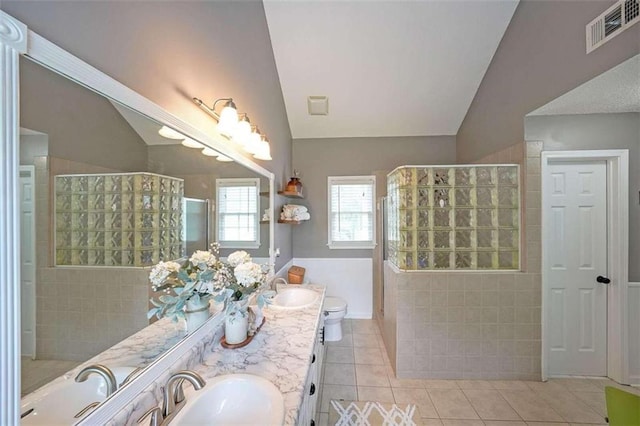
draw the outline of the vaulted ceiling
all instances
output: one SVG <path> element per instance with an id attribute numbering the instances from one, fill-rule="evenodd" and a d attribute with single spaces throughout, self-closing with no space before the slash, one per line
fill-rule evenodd
<path id="1" fill-rule="evenodd" d="M 265 0 L 264 5 L 276 63 L 293 138 L 360 137 L 448 135 L 456 134 L 504 33 L 518 4 L 518 0 L 426 1 L 296 1 Z M 329 115 L 308 115 L 307 96 L 328 96 Z"/>

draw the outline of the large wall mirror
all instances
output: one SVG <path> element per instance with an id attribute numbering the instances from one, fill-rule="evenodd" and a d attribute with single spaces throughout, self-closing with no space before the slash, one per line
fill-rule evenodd
<path id="1" fill-rule="evenodd" d="M 31 32 L 36 46 L 50 51 L 31 58 L 34 47 L 19 58 L 19 80 L 20 118 L 18 127 L 20 254 L 20 336 L 21 396 L 28 398 L 38 388 L 65 375 L 72 378 L 82 365 L 97 359 L 113 368 L 123 368 L 123 375 L 134 371 L 132 383 L 138 373 L 186 340 L 185 325 L 165 319 L 148 321 L 149 298 L 154 296 L 147 279 L 151 267 L 159 261 L 174 260 L 190 255 L 194 250 L 207 250 L 212 242 L 220 242 L 222 257 L 239 248 L 248 251 L 257 262 L 272 265 L 273 225 L 271 219 L 274 175 L 230 149 L 167 113 L 139 95 L 129 93 L 122 86 L 63 51 L 49 52 L 58 48 Z M 49 58 L 87 69 L 77 73 L 83 81 L 74 81 L 74 74 Z M 91 78 L 108 82 L 101 87 L 90 87 Z M 194 139 L 175 138 L 176 130 Z M 137 105 L 125 105 L 128 97 Z M 145 106 L 143 113 L 136 110 L 140 105 Z M 117 89 L 112 93 L 104 87 Z"/>

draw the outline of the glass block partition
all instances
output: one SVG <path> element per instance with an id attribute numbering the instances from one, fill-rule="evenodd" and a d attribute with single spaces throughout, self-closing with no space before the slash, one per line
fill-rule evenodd
<path id="1" fill-rule="evenodd" d="M 61 175 L 55 176 L 55 231 L 56 265 L 115 266 L 150 266 L 162 260 L 177 259 L 183 255 L 183 243 L 181 238 L 182 222 L 182 203 L 185 186 L 182 179 L 148 173 Z"/>
<path id="2" fill-rule="evenodd" d="M 432 166 L 404 166 L 396 169 L 388 175 L 388 219 L 387 238 L 389 260 L 402 270 L 519 270 L 519 226 L 520 220 L 519 165 L 466 165 L 452 167 Z"/>

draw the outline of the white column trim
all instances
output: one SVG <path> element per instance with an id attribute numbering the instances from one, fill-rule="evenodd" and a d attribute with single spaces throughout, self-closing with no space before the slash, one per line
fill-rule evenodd
<path id="1" fill-rule="evenodd" d="M 0 369 L 4 377 L 0 381 L 0 393 L 2 400 L 0 407 L 0 424 L 15 424 L 19 423 L 20 387 L 20 258 L 19 244 L 20 240 L 19 165 L 19 56 L 27 50 L 27 27 L 0 10 L 0 79 L 2 83 L 2 100 L 0 104 L 0 190 L 0 243 L 4 246 L 0 252 L 0 348 Z"/>
<path id="2" fill-rule="evenodd" d="M 627 296 L 629 257 L 628 251 L 629 205 L 629 157 L 628 150 L 614 150 L 542 151 L 541 157 L 542 199 L 542 235 L 544 236 L 549 219 L 546 213 L 547 200 L 550 190 L 547 186 L 545 177 L 549 172 L 549 164 L 553 161 L 603 160 L 607 162 L 607 196 L 608 270 L 612 283 L 608 288 L 607 361 L 607 376 L 620 383 L 629 383 Z M 545 256 L 542 255 L 542 370 L 542 380 L 548 379 L 548 339 L 546 328 L 547 307 L 545 303 L 548 291 L 548 275 L 545 264 Z M 543 236 L 542 243 L 543 254 L 547 249 L 547 242 Z"/>

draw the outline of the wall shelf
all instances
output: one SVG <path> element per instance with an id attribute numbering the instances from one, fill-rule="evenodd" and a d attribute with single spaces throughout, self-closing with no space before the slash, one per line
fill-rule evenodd
<path id="1" fill-rule="evenodd" d="M 285 220 L 279 219 L 278 222 L 279 223 L 295 225 L 301 224 L 302 222 L 303 221 L 289 220 Z"/>
<path id="2" fill-rule="evenodd" d="M 298 192 L 282 191 L 278 191 L 278 194 L 289 198 L 294 198 L 303 199 L 304 197 L 302 193 L 303 192 Z"/>

